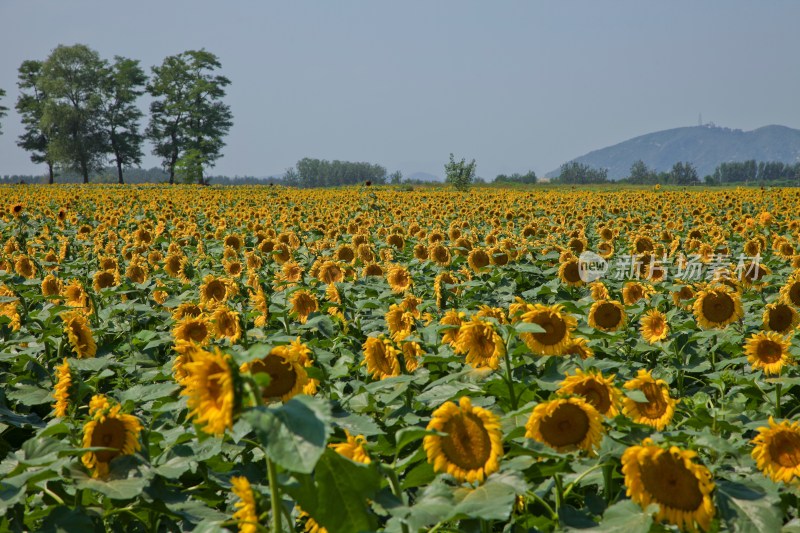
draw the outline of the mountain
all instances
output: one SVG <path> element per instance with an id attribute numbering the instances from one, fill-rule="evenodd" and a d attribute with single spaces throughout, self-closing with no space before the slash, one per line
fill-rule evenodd
<path id="1" fill-rule="evenodd" d="M 771 125 L 748 131 L 719 127 L 712 125 L 697 126 L 669 129 L 636 137 L 615 145 L 590 152 L 573 160 L 597 168 L 607 168 L 609 179 L 620 179 L 628 176 L 631 165 L 640 158 L 648 167 L 657 171 L 669 171 L 675 162 L 688 161 L 694 165 L 700 177 L 713 173 L 719 163 L 750 160 L 795 163 L 800 161 L 800 130 L 778 125 Z M 546 173 L 546 177 L 557 177 L 559 173 L 559 169 Z"/>

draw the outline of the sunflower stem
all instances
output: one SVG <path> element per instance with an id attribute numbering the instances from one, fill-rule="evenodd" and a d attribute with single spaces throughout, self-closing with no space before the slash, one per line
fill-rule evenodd
<path id="1" fill-rule="evenodd" d="M 504 357 L 506 370 L 506 378 L 512 410 L 516 410 L 518 407 L 518 401 L 514 389 L 511 364 L 511 352 L 510 348 L 512 336 L 512 332 L 509 330 L 507 334 L 506 344 Z"/>
<path id="2" fill-rule="evenodd" d="M 382 470 L 386 473 L 388 479 L 393 493 L 404 505 L 407 504 L 404 492 L 402 490 L 396 471 L 387 465 L 381 465 L 383 466 Z M 409 533 L 408 525 L 401 521 L 401 529 L 403 533 Z"/>
<path id="3" fill-rule="evenodd" d="M 560 475 L 557 472 L 554 477 L 556 491 L 555 492 L 555 505 L 556 516 L 558 516 L 558 512 L 563 503 L 564 495 L 562 480 Z"/>
<path id="4" fill-rule="evenodd" d="M 782 385 L 780 382 L 776 384 L 775 391 L 775 417 L 781 417 L 781 403 L 782 389 Z"/>
<path id="5" fill-rule="evenodd" d="M 612 492 L 614 491 L 613 476 L 614 465 L 611 463 L 607 463 L 603 465 L 604 496 L 607 505 L 611 503 L 613 496 Z"/>
<path id="6" fill-rule="evenodd" d="M 526 493 L 535 501 L 544 507 L 549 513 L 552 520 L 557 521 L 558 519 L 558 515 L 553 509 L 544 499 L 540 497 L 533 491 L 530 491 Z"/>
<path id="7" fill-rule="evenodd" d="M 270 488 L 270 494 L 272 517 L 272 533 L 280 533 L 282 529 L 280 494 L 280 489 L 277 482 L 277 470 L 274 464 L 270 459 L 268 455 L 265 454 L 268 476 L 268 480 Z"/>

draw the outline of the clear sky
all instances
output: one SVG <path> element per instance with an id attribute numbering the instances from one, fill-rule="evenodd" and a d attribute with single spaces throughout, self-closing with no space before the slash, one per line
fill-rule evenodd
<path id="1" fill-rule="evenodd" d="M 477 175 L 491 179 L 497 174 L 533 169 L 540 175 L 579 155 L 652 131 L 697 124 L 700 112 L 704 122 L 748 130 L 772 123 L 800 128 L 800 31 L 800 2 L 793 0 L 642 1 L 468 1 L 464 0 L 350 1 L 137 0 L 133 3 L 107 0 L 0 0 L 0 86 L 8 92 L 3 104 L 12 108 L 17 96 L 17 68 L 24 59 L 43 59 L 59 44 L 87 43 L 105 58 L 121 55 L 141 60 L 147 71 L 168 55 L 203 47 L 219 56 L 223 73 L 232 80 L 227 96 L 235 121 L 213 174 L 263 176 L 280 173 L 303 157 L 375 162 L 407 174 L 420 171 L 441 175 L 449 153 L 477 160 Z M 43 173 L 14 142 L 22 129 L 13 109 L 4 120 L 0 146 L 0 174 Z M 144 167 L 160 165 L 148 147 Z"/>

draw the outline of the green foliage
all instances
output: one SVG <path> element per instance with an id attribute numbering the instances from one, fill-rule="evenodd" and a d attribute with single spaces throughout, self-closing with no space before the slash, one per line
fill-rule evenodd
<path id="1" fill-rule="evenodd" d="M 2 105 L 0 105 L 0 120 L 1 120 L 5 117 L 8 110 L 8 108 Z M 4 96 L 5 98 L 6 93 L 4 89 L 0 88 L 0 101 Z M 0 121 L 0 134 L 2 134 L 2 124 Z"/>
<path id="2" fill-rule="evenodd" d="M 353 162 L 336 160 L 332 161 L 308 158 L 304 158 L 296 163 L 296 173 L 286 176 L 298 186 L 303 187 L 327 187 L 362 184 L 368 181 L 376 185 L 386 183 L 386 169 L 382 166 L 365 162 Z"/>
<path id="3" fill-rule="evenodd" d="M 473 182 L 475 175 L 476 163 L 474 158 L 468 165 L 463 157 L 460 162 L 455 161 L 453 153 L 450 153 L 449 162 L 445 164 L 446 182 L 452 185 L 456 190 L 463 191 L 467 191 Z"/>
<path id="4" fill-rule="evenodd" d="M 84 182 L 88 183 L 89 173 L 101 167 L 105 161 L 106 137 L 102 122 L 103 96 L 102 90 L 105 73 L 105 65 L 97 52 L 82 44 L 70 46 L 58 45 L 42 65 L 40 79 L 42 89 L 47 96 L 40 122 L 41 129 L 52 133 L 48 145 L 48 153 L 57 164 L 79 171 L 82 175 Z"/>
<path id="5" fill-rule="evenodd" d="M 688 162 L 676 162 L 673 166 L 669 174 L 669 183 L 677 185 L 693 185 L 699 183 L 699 180 L 697 172 L 694 166 Z"/>
<path id="6" fill-rule="evenodd" d="M 216 55 L 204 50 L 190 50 L 177 55 L 167 57 L 160 66 L 152 68 L 153 75 L 147 87 L 149 93 L 154 99 L 150 106 L 151 117 L 145 134 L 154 144 L 153 153 L 161 158 L 164 167 L 170 173 L 170 183 L 174 183 L 176 170 L 182 171 L 188 181 L 203 183 L 203 170 L 212 165 L 222 155 L 221 150 L 224 146 L 223 138 L 232 126 L 232 114 L 228 105 L 222 102 L 226 94 L 225 89 L 230 83 L 229 79 L 214 72 L 222 66 Z"/>
<path id="7" fill-rule="evenodd" d="M 510 183 L 533 184 L 537 183 L 537 177 L 534 171 L 531 170 L 524 174 L 514 173 L 509 176 L 504 174 L 497 175 L 493 183 Z"/>
<path id="8" fill-rule="evenodd" d="M 607 177 L 608 173 L 607 169 L 597 169 L 575 161 L 564 163 L 561 167 L 559 176 L 554 181 L 558 183 L 569 184 L 591 184 L 604 183 L 608 181 Z"/>
<path id="9" fill-rule="evenodd" d="M 141 165 L 143 137 L 139 130 L 139 121 L 143 115 L 136 104 L 137 99 L 144 93 L 143 89 L 147 79 L 137 60 L 116 56 L 113 64 L 105 69 L 102 88 L 103 92 L 103 124 L 108 140 L 108 150 L 116 164 L 119 183 L 123 183 L 123 167 Z"/>
<path id="10" fill-rule="evenodd" d="M 402 172 L 398 170 L 390 175 L 389 178 L 389 183 L 394 184 L 396 185 L 401 183 L 403 178 Z"/>
<path id="11" fill-rule="evenodd" d="M 47 94 L 44 90 L 41 75 L 43 62 L 34 60 L 27 60 L 22 63 L 18 71 L 18 85 L 20 92 L 15 108 L 21 117 L 25 132 L 18 138 L 17 145 L 27 151 L 31 153 L 30 158 L 33 163 L 44 163 L 48 164 L 49 184 L 54 182 L 54 159 L 49 151 L 49 144 L 54 130 L 52 125 L 46 129 L 42 124 L 42 119 L 47 98 Z"/>

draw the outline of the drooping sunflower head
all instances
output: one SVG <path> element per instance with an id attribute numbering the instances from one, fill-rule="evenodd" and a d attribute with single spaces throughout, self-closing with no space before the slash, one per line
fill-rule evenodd
<path id="1" fill-rule="evenodd" d="M 305 323 L 311 313 L 317 311 L 319 307 L 318 301 L 315 295 L 306 290 L 298 290 L 291 295 L 290 302 L 292 307 L 292 311 L 301 323 Z"/>
<path id="2" fill-rule="evenodd" d="M 254 492 L 247 478 L 240 476 L 235 476 L 230 479 L 232 486 L 232 492 L 240 499 L 234 505 L 237 510 L 233 514 L 233 519 L 238 522 L 239 533 L 255 533 L 259 531 L 258 516 L 258 507 Z"/>
<path id="3" fill-rule="evenodd" d="M 742 318 L 744 314 L 739 294 L 722 284 L 700 291 L 693 306 L 693 311 L 698 324 L 704 329 L 723 328 L 733 322 Z"/>
<path id="4" fill-rule="evenodd" d="M 460 328 L 466 316 L 464 312 L 460 312 L 454 309 L 451 309 L 446 312 L 440 321 L 440 325 L 447 327 L 442 332 L 442 342 L 450 344 L 454 346 L 457 341 Z"/>
<path id="5" fill-rule="evenodd" d="M 447 402 L 435 410 L 426 429 L 447 434 L 445 436 L 427 435 L 423 442 L 429 463 L 433 464 L 434 472 L 445 472 L 453 476 L 460 482 L 483 482 L 487 476 L 499 469 L 499 461 L 503 454 L 502 435 L 499 417 L 486 409 L 472 405 L 469 397 L 462 397 L 458 404 Z"/>
<path id="6" fill-rule="evenodd" d="M 671 422 L 675 412 L 675 407 L 678 402 L 670 397 L 668 384 L 664 380 L 653 378 L 649 371 L 640 368 L 636 377 L 625 383 L 624 388 L 628 390 L 638 390 L 644 394 L 646 401 L 638 402 L 627 396 L 624 401 L 624 414 L 636 422 L 651 426 L 661 431 Z"/>
<path id="7" fill-rule="evenodd" d="M 581 396 L 601 414 L 607 417 L 613 417 L 619 414 L 622 403 L 622 394 L 614 382 L 615 375 L 605 377 L 597 370 L 593 369 L 585 373 L 578 367 L 573 375 L 567 375 L 560 385 L 557 394 Z"/>
<path id="8" fill-rule="evenodd" d="M 75 391 L 74 377 L 66 358 L 64 358 L 63 363 L 56 368 L 56 377 L 53 395 L 56 400 L 54 406 L 54 415 L 57 417 L 65 417 L 71 400 L 74 395 Z"/>
<path id="9" fill-rule="evenodd" d="M 84 314 L 76 311 L 62 313 L 61 317 L 63 322 L 64 331 L 67 335 L 72 350 L 78 358 L 90 358 L 95 356 L 97 348 L 89 323 Z"/>
<path id="10" fill-rule="evenodd" d="M 196 423 L 203 424 L 202 428 L 207 434 L 222 435 L 227 428 L 231 428 L 237 407 L 235 389 L 238 376 L 230 362 L 230 357 L 216 349 L 213 353 L 200 349 L 193 350 L 192 361 L 186 362 L 183 366 L 187 375 L 181 383 L 184 388 L 181 394 L 188 396 L 189 418 L 194 418 Z"/>
<path id="11" fill-rule="evenodd" d="M 48 274 L 43 280 L 41 284 L 41 291 L 43 296 L 48 297 L 55 296 L 59 296 L 63 289 L 63 284 L 59 278 L 52 274 Z"/>
<path id="12" fill-rule="evenodd" d="M 747 355 L 748 361 L 754 369 L 760 369 L 767 375 L 779 375 L 783 367 L 791 362 L 789 351 L 790 341 L 778 333 L 770 331 L 754 333 L 746 342 L 744 352 Z"/>
<path id="13" fill-rule="evenodd" d="M 329 284 L 341 282 L 344 278 L 344 272 L 338 262 L 328 260 L 321 264 L 317 273 L 317 277 L 322 283 Z"/>
<path id="14" fill-rule="evenodd" d="M 800 315 L 794 307 L 787 303 L 780 301 L 778 302 L 766 305 L 763 314 L 763 321 L 764 329 L 785 335 L 791 333 L 800 323 Z"/>
<path id="15" fill-rule="evenodd" d="M 477 369 L 485 368 L 498 369 L 500 362 L 500 358 L 505 355 L 505 346 L 502 339 L 491 322 L 486 321 L 477 316 L 473 316 L 471 320 L 461 324 L 454 346 L 455 352 L 466 356 L 466 362 Z"/>
<path id="16" fill-rule="evenodd" d="M 533 410 L 526 425 L 526 437 L 542 443 L 561 453 L 581 450 L 593 455 L 594 449 L 598 447 L 604 432 L 600 413 L 582 397 L 575 396 L 567 398 L 560 398 L 538 404 Z"/>
<path id="17" fill-rule="evenodd" d="M 232 296 L 234 296 L 238 291 L 235 284 L 230 279 L 222 277 L 216 277 L 209 273 L 203 278 L 203 282 L 200 287 L 200 302 L 210 308 L 212 308 L 225 301 Z"/>
<path id="18" fill-rule="evenodd" d="M 777 423 L 770 417 L 768 427 L 758 427 L 759 434 L 751 441 L 755 446 L 751 453 L 752 457 L 756 460 L 757 466 L 764 474 L 776 482 L 790 483 L 800 479 L 800 422 L 787 420 Z"/>
<path id="19" fill-rule="evenodd" d="M 639 301 L 639 300 L 647 298 L 652 291 L 653 290 L 649 287 L 637 282 L 627 282 L 623 288 L 623 302 L 627 305 L 633 305 Z"/>
<path id="20" fill-rule="evenodd" d="M 361 365 L 366 365 L 367 371 L 375 379 L 383 379 L 400 375 L 401 371 L 398 356 L 399 352 L 393 345 L 390 340 L 381 336 L 379 337 L 368 337 L 363 345 L 364 359 Z"/>
<path id="21" fill-rule="evenodd" d="M 541 332 L 524 332 L 519 335 L 530 350 L 540 355 L 563 355 L 571 343 L 571 335 L 577 324 L 577 320 L 565 311 L 559 303 L 548 307 L 542 304 L 534 304 L 523 312 L 520 317 L 520 322 L 535 324 L 545 330 Z"/>
<path id="22" fill-rule="evenodd" d="M 710 471 L 705 467 L 695 462 L 696 453 L 673 446 L 666 448 L 655 445 L 651 439 L 645 439 L 640 446 L 630 446 L 622 455 L 622 469 L 628 496 L 644 508 L 655 503 L 659 508 L 655 516 L 656 520 L 672 524 L 685 531 L 709 530 L 715 513 L 715 508 L 711 495 L 715 486 Z"/>
<path id="23" fill-rule="evenodd" d="M 235 311 L 223 305 L 217 307 L 211 317 L 211 321 L 214 326 L 214 332 L 216 337 L 226 339 L 234 344 L 241 336 L 241 327 L 239 314 Z"/>
<path id="24" fill-rule="evenodd" d="M 83 436 L 83 448 L 90 448 L 96 447 L 111 448 L 108 450 L 86 452 L 82 457 L 83 464 L 92 471 L 92 476 L 96 478 L 104 478 L 108 475 L 110 462 L 118 456 L 133 454 L 141 448 L 139 437 L 142 427 L 140 421 L 132 415 L 120 413 L 120 405 L 112 405 L 106 401 L 102 408 L 91 411 L 91 419 L 84 425 Z"/>
<path id="25" fill-rule="evenodd" d="M 656 309 L 651 309 L 645 313 L 641 320 L 641 325 L 640 329 L 642 336 L 648 344 L 653 344 L 666 338 L 669 333 L 669 325 L 665 314 Z"/>
<path id="26" fill-rule="evenodd" d="M 588 344 L 588 338 L 573 336 L 570 343 L 564 351 L 564 355 L 575 355 L 584 360 L 591 357 L 594 357 L 594 351 Z"/>
<path id="27" fill-rule="evenodd" d="M 595 281 L 590 284 L 591 296 L 593 300 L 604 300 L 610 297 L 607 287 L 600 281 Z"/>
<path id="28" fill-rule="evenodd" d="M 400 305 L 392 304 L 389 310 L 385 315 L 385 319 L 390 333 L 393 339 L 398 343 L 410 335 L 415 323 L 413 314 L 403 309 Z"/>
<path id="29" fill-rule="evenodd" d="M 672 299 L 675 306 L 685 309 L 691 309 L 691 305 L 690 301 L 695 295 L 694 291 L 690 285 L 684 283 L 679 290 L 672 292 Z"/>
<path id="30" fill-rule="evenodd" d="M 627 323 L 627 318 L 624 308 L 620 302 L 613 300 L 597 300 L 592 306 L 589 313 L 588 322 L 591 327 L 604 331 L 611 332 L 621 329 Z"/>

